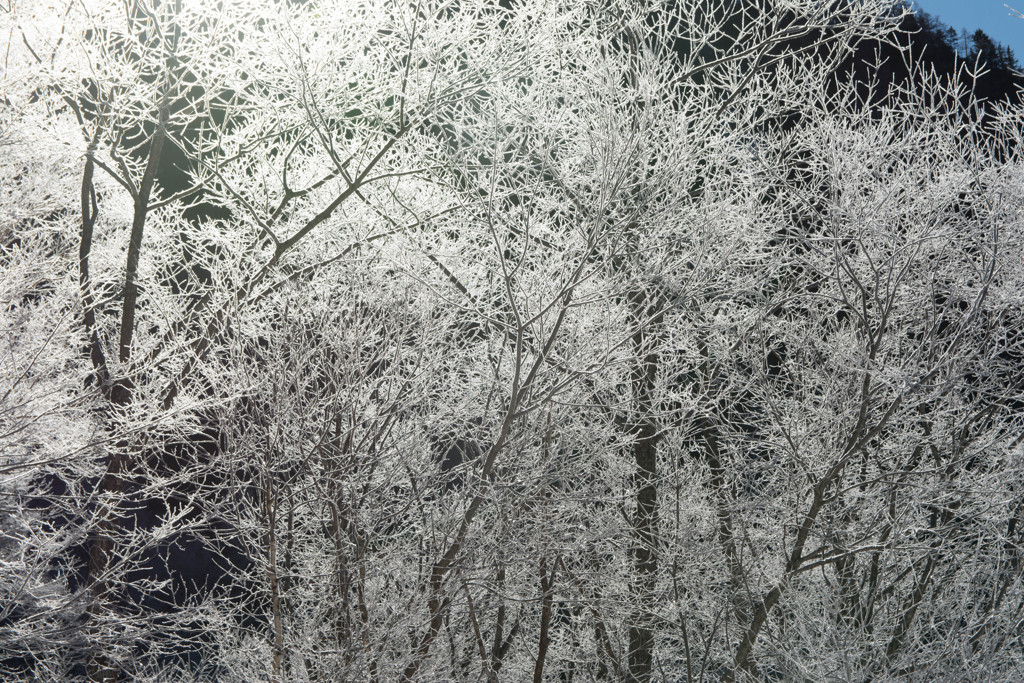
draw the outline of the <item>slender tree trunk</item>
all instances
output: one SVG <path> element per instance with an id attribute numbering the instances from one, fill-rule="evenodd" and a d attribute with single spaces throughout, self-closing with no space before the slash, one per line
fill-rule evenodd
<path id="1" fill-rule="evenodd" d="M 653 349 L 652 328 L 656 331 L 664 320 L 658 304 L 650 302 L 647 293 L 639 290 L 632 293 L 629 298 L 635 326 L 632 338 L 633 350 L 639 360 L 633 371 L 634 415 L 632 427 L 634 434 L 633 451 L 636 492 L 632 554 L 634 577 L 633 609 L 629 619 L 627 680 L 631 683 L 646 683 L 650 681 L 653 665 L 654 635 L 653 616 L 656 598 L 658 517 L 656 480 L 657 474 L 657 449 L 660 438 L 659 429 L 654 413 L 654 390 L 660 356 Z"/>
<path id="2" fill-rule="evenodd" d="M 542 608 L 538 650 L 533 679 L 534 683 L 542 683 L 544 666 L 550 643 L 550 637 L 549 633 L 552 613 L 553 589 L 555 567 L 552 567 L 549 575 L 547 564 L 547 559 L 542 557 L 540 561 L 540 582 L 542 593 Z"/>
<path id="3" fill-rule="evenodd" d="M 103 612 L 110 606 L 110 587 L 108 575 L 116 558 L 116 536 L 125 523 L 117 506 L 117 499 L 125 488 L 125 478 L 129 469 L 128 440 L 117 440 L 108 457 L 106 470 L 97 487 L 97 495 L 101 502 L 97 527 L 90 535 L 88 570 L 91 599 L 89 613 L 94 623 L 100 620 Z M 89 261 L 97 212 L 93 182 L 94 162 L 92 158 L 99 136 L 98 131 L 87 156 L 82 188 L 82 233 L 80 243 L 80 288 L 83 296 L 84 322 L 90 337 L 90 356 L 103 394 L 113 409 L 123 409 L 131 403 L 132 380 L 128 377 L 111 378 L 96 326 L 96 314 L 91 292 Z M 150 144 L 148 160 L 142 181 L 134 198 L 134 214 L 126 265 L 126 276 L 119 341 L 119 360 L 125 364 L 130 358 L 138 290 L 136 279 L 143 232 L 158 166 L 164 144 L 171 105 L 169 72 L 158 112 L 158 121 Z M 102 682 L 117 680 L 120 675 L 119 668 L 101 650 L 90 653 L 87 670 L 90 681 Z"/>
<path id="4" fill-rule="evenodd" d="M 146 168 L 134 204 L 133 220 L 126 261 L 126 271 L 119 343 L 119 360 L 124 364 L 130 358 L 138 296 L 137 273 L 145 224 L 149 210 L 149 203 L 166 137 L 166 127 L 170 112 L 170 95 L 168 86 L 164 92 L 158 113 L 158 119 L 151 143 Z"/>
<path id="5" fill-rule="evenodd" d="M 750 599 L 744 571 L 736 544 L 732 514 L 733 494 L 727 479 L 719 448 L 717 428 L 706 418 L 701 426 L 700 437 L 703 443 L 703 454 L 709 466 L 710 474 L 710 484 L 714 493 L 718 523 L 717 534 L 728 567 L 732 593 L 732 604 L 737 623 L 744 625 L 748 624 L 751 617 Z"/>
<path id="6" fill-rule="evenodd" d="M 276 493 L 272 489 L 272 485 L 269 475 L 264 488 L 264 520 L 267 525 L 267 535 L 266 539 L 268 555 L 268 566 L 267 570 L 269 587 L 271 593 L 272 625 L 272 669 L 271 680 L 275 683 L 280 683 L 282 679 L 284 654 L 283 633 L 283 604 L 277 564 L 277 548 L 276 519 L 279 499 Z"/>
<path id="7" fill-rule="evenodd" d="M 96 529 L 90 535 L 88 568 L 90 603 L 87 611 L 92 629 L 105 618 L 105 613 L 111 601 L 110 591 L 111 587 L 107 574 L 115 559 L 115 537 L 121 526 L 119 515 L 115 508 L 117 496 L 124 490 L 124 461 L 122 446 L 119 442 L 109 457 L 107 469 L 100 483 L 100 492 L 113 498 L 110 505 L 101 499 L 100 518 Z M 90 653 L 87 665 L 87 673 L 90 681 L 104 683 L 119 680 L 120 669 L 102 649 L 95 649 Z"/>
<path id="8" fill-rule="evenodd" d="M 108 456 L 106 469 L 98 484 L 100 506 L 96 528 L 89 533 L 88 581 L 91 601 L 87 611 L 92 629 L 105 618 L 103 613 L 110 600 L 110 586 L 106 575 L 114 559 L 115 549 L 115 536 L 119 528 L 116 497 L 124 490 L 125 456 L 126 442 L 118 441 Z M 89 338 L 90 359 L 103 395 L 112 406 L 125 406 L 128 402 L 128 393 L 122 382 L 112 382 L 97 327 L 90 272 L 90 259 L 94 228 L 98 210 L 93 179 L 95 165 L 92 156 L 95 151 L 99 136 L 98 130 L 86 155 L 81 194 L 82 228 L 79 249 L 79 282 L 83 308 L 83 323 Z M 89 680 L 99 682 L 116 681 L 120 674 L 119 669 L 97 645 L 89 655 L 86 667 Z M 102 500 L 108 496 L 113 500 Z"/>
<path id="9" fill-rule="evenodd" d="M 652 425 L 647 424 L 643 435 L 634 448 L 635 462 L 640 483 L 636 496 L 636 511 L 634 521 L 635 538 L 632 552 L 635 577 L 635 602 L 629 626 L 628 682 L 645 683 L 650 680 L 653 662 L 654 632 L 652 618 L 655 605 L 655 589 L 657 566 L 657 555 L 655 547 L 657 530 L 657 495 L 655 483 L 657 449 L 655 436 L 649 433 Z"/>
<path id="10" fill-rule="evenodd" d="M 91 251 L 98 208 L 93 178 L 95 169 L 94 156 L 101 132 L 98 128 L 87 150 L 81 189 L 81 203 L 82 225 L 79 248 L 79 289 L 83 310 L 83 322 L 88 339 L 90 359 L 100 387 L 105 392 L 109 390 L 110 380 L 105 356 L 96 326 L 95 300 L 93 295 L 90 268 Z"/>

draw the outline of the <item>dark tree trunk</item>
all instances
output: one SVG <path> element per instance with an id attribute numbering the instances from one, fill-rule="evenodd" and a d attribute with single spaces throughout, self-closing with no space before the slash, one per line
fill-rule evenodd
<path id="1" fill-rule="evenodd" d="M 658 517 L 656 480 L 657 474 L 657 451 L 660 434 L 654 411 L 654 392 L 659 360 L 657 352 L 652 348 L 657 330 L 663 322 L 663 315 L 657 303 L 651 302 L 646 292 L 640 290 L 632 292 L 629 298 L 634 320 L 632 346 L 638 360 L 633 372 L 634 417 L 632 421 L 634 470 L 636 505 L 633 523 L 634 536 L 632 550 L 634 581 L 633 609 L 629 619 L 627 680 L 631 683 L 646 683 L 650 681 L 653 665 L 654 635 L 653 616 L 656 598 Z"/>

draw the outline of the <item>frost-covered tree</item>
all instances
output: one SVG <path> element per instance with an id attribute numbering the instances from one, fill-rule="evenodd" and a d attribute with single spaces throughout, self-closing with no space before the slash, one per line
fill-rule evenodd
<path id="1" fill-rule="evenodd" d="M 13 7 L 3 15 L 8 57 L 1 136 L 12 181 L 0 194 L 8 338 L 1 419 L 5 610 L 0 615 L 10 677 L 220 680 L 702 680 L 1019 677 L 1020 563 L 1020 112 L 1006 105 L 983 127 L 959 108 L 973 105 L 958 83 L 920 76 L 917 91 L 864 94 L 833 73 L 860 40 L 886 38 L 905 10 L 888 2 L 348 2 L 99 0 Z"/>

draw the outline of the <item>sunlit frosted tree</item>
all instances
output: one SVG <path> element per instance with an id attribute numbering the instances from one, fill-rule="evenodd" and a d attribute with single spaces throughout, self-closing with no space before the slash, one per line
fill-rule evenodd
<path id="1" fill-rule="evenodd" d="M 885 2 L 283 2 L 98 1 L 13 7 L 2 15 L 9 42 L 1 136 L 6 183 L 0 196 L 7 346 L 2 357 L 3 606 L 0 618 L 10 676 L 215 680 L 695 680 L 955 678 L 1019 676 L 1020 562 L 1021 112 L 1006 106 L 982 129 L 958 83 L 917 77 L 919 91 L 859 96 L 834 73 L 858 41 L 888 36 L 904 10 Z"/>

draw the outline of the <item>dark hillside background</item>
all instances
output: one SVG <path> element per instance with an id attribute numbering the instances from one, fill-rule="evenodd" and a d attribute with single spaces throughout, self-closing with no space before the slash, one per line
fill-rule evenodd
<path id="1" fill-rule="evenodd" d="M 914 90 L 915 75 L 911 73 L 901 49 L 909 49 L 909 54 L 920 60 L 940 78 L 949 79 L 959 73 L 965 77 L 964 81 L 985 104 L 986 112 L 999 102 L 1020 103 L 1024 79 L 1016 56 L 1011 48 L 996 41 L 981 29 L 968 33 L 966 29 L 948 26 L 926 12 L 919 11 L 903 19 L 902 31 L 895 44 L 867 42 L 860 44 L 841 72 L 849 74 L 846 78 L 861 88 L 874 87 L 874 96 L 880 99 L 898 89 Z M 872 74 L 871 64 L 880 64 L 878 71 Z"/>

